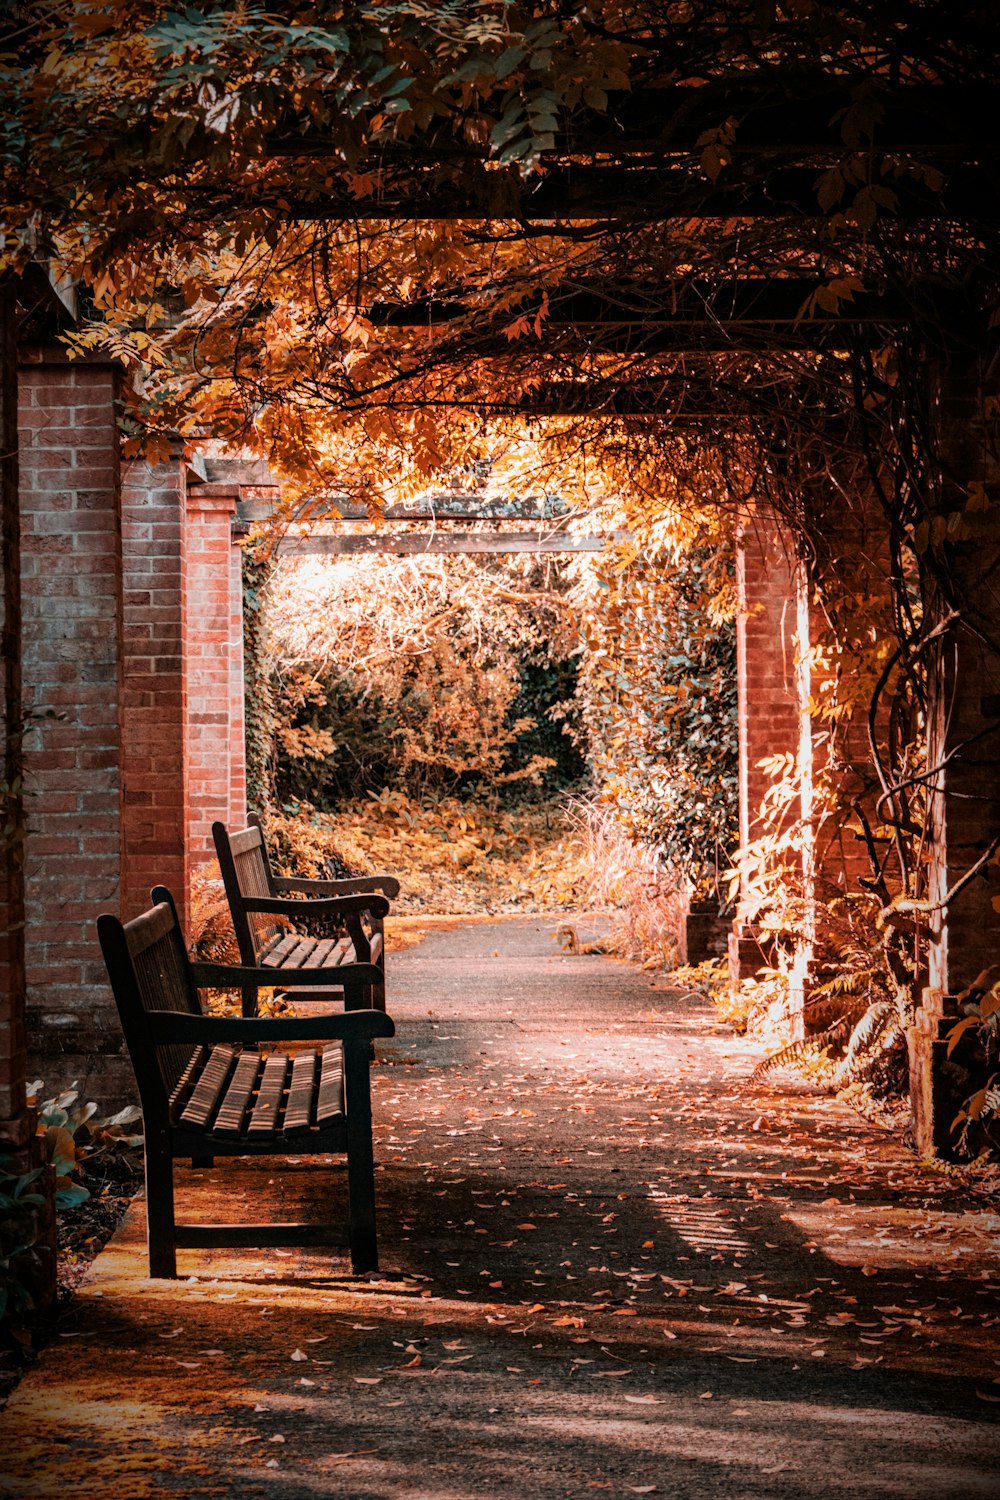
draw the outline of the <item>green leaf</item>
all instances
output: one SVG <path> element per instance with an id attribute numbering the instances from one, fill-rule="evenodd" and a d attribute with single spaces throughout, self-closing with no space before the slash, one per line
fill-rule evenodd
<path id="1" fill-rule="evenodd" d="M 501 53 L 494 66 L 494 75 L 497 81 L 501 82 L 509 76 L 525 59 L 527 55 L 523 48 L 516 46 L 509 46 Z"/>

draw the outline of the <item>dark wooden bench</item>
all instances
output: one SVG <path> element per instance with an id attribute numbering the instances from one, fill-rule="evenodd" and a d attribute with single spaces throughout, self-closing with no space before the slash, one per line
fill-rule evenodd
<path id="1" fill-rule="evenodd" d="M 217 1018 L 202 1014 L 198 989 L 256 986 L 270 982 L 260 970 L 190 961 L 170 892 L 158 886 L 152 909 L 124 925 L 111 914 L 98 918 L 98 932 L 139 1091 L 144 1125 L 149 1270 L 152 1277 L 175 1277 L 177 1247 L 349 1245 L 352 1268 L 358 1274 L 378 1269 L 370 1095 L 370 1048 L 374 1038 L 394 1035 L 394 1023 L 383 1011 L 367 1008 L 302 1018 Z M 346 1154 L 349 1210 L 346 1227 L 328 1224 L 176 1224 L 174 1208 L 173 1161 L 189 1157 L 195 1165 L 210 1165 L 216 1156 L 332 1154 Z M 375 981 L 374 965 L 359 964 L 335 977 L 355 994 Z M 327 971 L 318 972 L 320 981 L 335 978 Z"/>
<path id="2" fill-rule="evenodd" d="M 213 836 L 242 964 L 272 971 L 271 985 L 281 989 L 292 971 L 336 968 L 358 963 L 373 965 L 378 975 L 358 1003 L 385 1010 L 384 923 L 390 899 L 399 893 L 399 881 L 386 874 L 347 879 L 311 880 L 279 877 L 274 874 L 259 820 L 252 814 L 247 828 L 231 834 L 221 822 L 213 823 Z M 338 997 L 338 987 L 321 989 L 318 982 L 310 988 L 296 988 L 297 1000 L 327 1000 Z M 257 988 L 244 988 L 242 1009 L 247 1017 L 257 1012 Z"/>

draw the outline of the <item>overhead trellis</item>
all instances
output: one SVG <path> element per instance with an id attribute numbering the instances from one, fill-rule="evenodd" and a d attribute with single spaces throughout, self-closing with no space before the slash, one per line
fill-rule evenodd
<path id="1" fill-rule="evenodd" d="M 429 555 L 569 554 L 601 551 L 609 541 L 628 541 L 630 534 L 624 531 L 582 534 L 565 529 L 568 522 L 580 515 L 561 497 L 545 495 L 518 499 L 455 493 L 436 494 L 411 504 L 385 507 L 378 531 L 358 531 L 355 525 L 369 519 L 368 509 L 338 496 L 302 506 L 307 516 L 314 511 L 319 518 L 314 521 L 281 521 L 276 485 L 274 499 L 238 499 L 235 526 L 241 536 L 254 524 L 272 527 L 271 548 L 273 554 L 286 558 L 377 554 L 401 556 Z M 513 522 L 530 523 L 515 531 L 482 529 L 472 532 L 449 529 L 455 522 L 494 525 Z M 444 527 L 428 532 L 400 532 L 394 523 L 428 522 Z"/>

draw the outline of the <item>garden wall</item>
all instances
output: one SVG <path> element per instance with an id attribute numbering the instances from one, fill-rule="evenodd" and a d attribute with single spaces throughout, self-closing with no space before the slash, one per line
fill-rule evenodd
<path id="1" fill-rule="evenodd" d="M 170 885 L 184 909 L 191 867 L 209 856 L 212 819 L 243 820 L 242 675 L 240 560 L 232 539 L 233 498 L 200 499 L 179 451 L 163 464 L 120 463 L 115 407 L 118 373 L 112 365 L 68 361 L 56 346 L 22 350 L 19 380 L 24 699 L 34 717 L 25 747 L 26 820 L 25 863 L 28 1072 L 55 1086 L 77 1081 L 87 1095 L 110 1107 L 133 1089 L 93 924 L 101 910 L 132 916 L 147 907 L 153 883 Z"/>

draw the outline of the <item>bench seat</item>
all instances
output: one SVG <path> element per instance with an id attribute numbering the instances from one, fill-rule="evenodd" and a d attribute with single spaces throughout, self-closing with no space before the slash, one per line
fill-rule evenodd
<path id="1" fill-rule="evenodd" d="M 191 962 L 169 891 L 158 886 L 154 908 L 125 925 L 109 914 L 98 918 L 99 936 L 140 1095 L 144 1128 L 149 1265 L 151 1277 L 174 1277 L 178 1247 L 310 1245 L 348 1245 L 355 1273 L 377 1270 L 369 1051 L 375 1038 L 392 1036 L 396 1028 L 383 1010 L 351 1006 L 343 1012 L 306 1018 L 214 1017 L 202 1013 L 198 990 L 269 985 L 273 970 Z M 343 1154 L 347 1160 L 348 1208 L 346 1224 L 177 1224 L 174 1210 L 173 1161 L 189 1157 L 194 1165 L 209 1165 L 216 1156 L 282 1155 Z M 339 966 L 288 970 L 288 986 L 328 986 L 337 978 L 354 1002 L 378 974 L 374 966 L 344 960 Z"/>
<path id="2" fill-rule="evenodd" d="M 303 1000 L 337 999 L 340 992 L 348 1009 L 358 1005 L 385 1009 L 384 950 L 384 918 L 389 909 L 389 897 L 398 894 L 398 880 L 387 875 L 338 880 L 299 880 L 274 876 L 259 820 L 252 818 L 248 827 L 231 834 L 222 822 L 213 823 L 213 837 L 243 965 L 274 971 L 274 983 L 280 988 L 284 974 L 298 969 L 328 969 L 360 963 L 374 966 L 375 978 L 366 990 L 358 995 L 337 987 L 296 988 L 296 998 Z M 244 1015 L 256 1014 L 257 991 L 249 988 L 243 992 Z"/>

